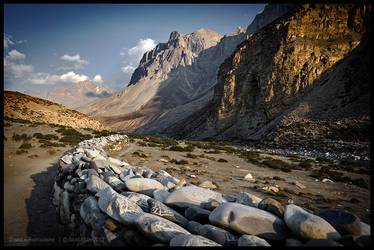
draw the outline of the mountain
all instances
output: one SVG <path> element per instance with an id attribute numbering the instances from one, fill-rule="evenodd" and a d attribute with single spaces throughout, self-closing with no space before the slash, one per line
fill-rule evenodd
<path id="1" fill-rule="evenodd" d="M 369 37 L 371 4 L 305 4 L 299 6 L 273 22 L 248 36 L 224 62 L 220 67 L 212 99 L 202 108 L 180 122 L 166 128 L 164 134 L 178 138 L 203 139 L 210 138 L 230 140 L 236 139 L 247 140 L 263 140 L 296 145 L 304 145 L 310 139 L 325 139 L 368 140 L 370 107 L 370 44 Z"/>
<path id="2" fill-rule="evenodd" d="M 153 50 L 146 52 L 140 62 L 138 67 L 133 74 L 128 87 L 121 92 L 77 109 L 98 119 L 113 129 L 148 134 L 156 134 L 169 126 L 193 113 L 198 107 L 203 106 L 213 97 L 213 86 L 217 83 L 216 79 L 219 67 L 227 57 L 231 55 L 238 44 L 245 39 L 245 29 L 238 28 L 233 34 L 228 34 L 222 37 L 217 32 L 201 29 L 190 34 L 182 35 L 176 31 L 172 32 L 168 42 L 158 44 Z M 261 21 L 256 22 L 258 26 L 265 25 L 281 15 L 275 15 L 274 9 L 284 11 L 285 8 L 277 8 L 271 7 L 264 10 Z M 292 4 L 285 7 L 291 8 Z M 268 15 L 267 23 L 265 20 Z"/>
<path id="3" fill-rule="evenodd" d="M 73 110 L 70 110 L 59 104 L 46 100 L 26 95 L 18 92 L 8 91 L 3 91 L 4 103 L 4 117 L 27 120 L 33 122 L 38 122 L 68 126 L 75 128 L 88 128 L 100 131 L 109 129 L 99 122 L 85 115 Z"/>
<path id="4" fill-rule="evenodd" d="M 37 97 L 59 103 L 70 109 L 75 109 L 80 106 L 84 105 L 94 100 L 100 99 L 109 95 L 117 91 L 116 90 L 106 86 L 97 83 L 92 81 L 83 81 L 67 86 L 60 86 L 55 88 L 50 91 L 46 92 L 34 91 L 26 91 L 25 94 L 32 96 Z"/>

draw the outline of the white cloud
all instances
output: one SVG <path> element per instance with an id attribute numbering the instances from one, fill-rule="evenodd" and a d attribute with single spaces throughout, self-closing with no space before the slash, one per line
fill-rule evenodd
<path id="1" fill-rule="evenodd" d="M 89 77 L 85 75 L 80 75 L 75 73 L 71 71 L 69 72 L 64 74 L 60 76 L 61 81 L 66 82 L 70 82 L 77 83 L 77 82 L 89 80 Z"/>
<path id="2" fill-rule="evenodd" d="M 14 49 L 9 52 L 8 53 L 8 54 L 5 59 L 8 61 L 12 61 L 23 60 L 25 59 L 25 55 Z"/>
<path id="3" fill-rule="evenodd" d="M 23 63 L 24 59 L 25 59 L 25 55 L 21 53 L 16 50 L 11 50 L 13 51 L 8 52 L 8 54 L 4 59 L 4 76 L 9 79 L 10 78 L 14 78 L 18 79 L 23 77 L 28 73 L 32 72 L 34 70 L 33 69 L 32 65 L 27 65 Z"/>
<path id="4" fill-rule="evenodd" d="M 137 68 L 129 65 L 127 66 L 121 67 L 121 71 L 125 73 L 131 73 Z"/>
<path id="5" fill-rule="evenodd" d="M 4 34 L 4 49 L 6 49 L 13 45 L 18 44 L 26 43 L 27 41 L 28 40 L 23 40 L 15 41 L 12 36 L 5 33 Z"/>
<path id="6" fill-rule="evenodd" d="M 132 74 L 133 72 L 137 67 L 142 57 L 145 52 L 153 49 L 156 45 L 155 41 L 153 39 L 147 38 L 145 39 L 140 39 L 136 46 L 133 47 L 129 49 L 122 49 L 124 50 L 120 52 L 120 54 L 123 58 L 123 62 L 124 66 L 122 68 L 121 66 L 121 71 L 125 73 Z"/>
<path id="7" fill-rule="evenodd" d="M 86 65 L 88 64 L 88 61 L 81 59 L 80 55 L 78 54 L 71 56 L 67 54 L 65 54 L 59 58 L 63 61 L 63 65 L 58 68 L 61 70 L 66 70 L 81 69 Z"/>
<path id="8" fill-rule="evenodd" d="M 100 83 L 104 83 L 103 82 L 102 76 L 98 74 L 99 75 L 95 75 L 95 78 L 94 76 L 93 81 L 102 84 Z"/>
<path id="9" fill-rule="evenodd" d="M 73 71 L 68 72 L 60 75 L 41 72 L 35 72 L 33 66 L 24 63 L 26 56 L 20 52 L 16 50 L 12 50 L 4 57 L 4 79 L 5 87 L 9 89 L 13 86 L 24 86 L 29 84 L 40 85 L 51 85 L 67 83 L 76 83 L 81 81 L 90 80 L 90 78 L 83 74 L 78 74 Z M 99 83 L 103 82 L 101 75 L 97 74 L 92 80 Z"/>
<path id="10" fill-rule="evenodd" d="M 4 33 L 4 49 L 8 48 L 10 46 L 15 44 L 12 39 L 12 36 L 9 35 Z"/>

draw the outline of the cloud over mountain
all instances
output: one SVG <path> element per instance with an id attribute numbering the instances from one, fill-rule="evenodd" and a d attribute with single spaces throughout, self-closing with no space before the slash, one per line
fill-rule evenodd
<path id="1" fill-rule="evenodd" d="M 71 56 L 67 54 L 65 54 L 59 58 L 63 61 L 63 65 L 58 68 L 61 70 L 75 70 L 84 68 L 84 66 L 88 64 L 88 61 L 86 60 L 81 59 L 80 55 L 78 53 L 75 55 Z"/>

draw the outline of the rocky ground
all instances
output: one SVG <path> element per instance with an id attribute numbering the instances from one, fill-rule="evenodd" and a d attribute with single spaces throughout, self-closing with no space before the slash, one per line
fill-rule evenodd
<path id="1" fill-rule="evenodd" d="M 368 166 L 355 164 L 332 162 L 324 158 L 306 161 L 293 154 L 278 154 L 263 149 L 256 152 L 246 151 L 243 146 L 226 145 L 217 143 L 162 140 L 158 138 L 138 136 L 130 136 L 130 144 L 119 151 L 106 150 L 110 156 L 121 159 L 134 166 L 145 166 L 155 171 L 164 170 L 179 179 L 185 179 L 187 183 L 208 187 L 221 193 L 234 195 L 241 191 L 251 193 L 261 198 L 272 197 L 286 204 L 292 203 L 314 210 L 324 207 L 339 207 L 355 213 L 363 222 L 369 223 L 370 213 L 370 179 Z M 4 236 L 6 245 L 21 245 L 44 244 L 56 244 L 56 240 L 61 243 L 62 230 L 56 222 L 55 211 L 52 205 L 52 190 L 54 179 L 57 169 L 56 161 L 67 149 L 72 148 L 72 144 L 60 142 L 64 132 L 55 132 L 60 128 L 46 125 L 5 121 L 4 131 Z M 48 138 L 49 144 L 33 136 L 36 133 L 57 135 L 59 139 Z M 16 141 L 13 137 L 14 133 L 20 135 L 24 133 L 33 138 Z M 95 135 L 92 130 L 76 129 L 84 135 Z M 29 149 L 27 145 L 21 146 L 28 143 L 32 145 Z M 45 147 L 39 147 L 43 144 L 51 146 Z M 56 144 L 65 144 L 57 148 Z M 14 183 L 23 183 L 19 185 Z"/>

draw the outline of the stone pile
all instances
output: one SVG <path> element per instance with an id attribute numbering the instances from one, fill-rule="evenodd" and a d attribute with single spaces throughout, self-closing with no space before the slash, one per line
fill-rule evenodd
<path id="1" fill-rule="evenodd" d="M 235 196 L 223 194 L 212 190 L 187 183 L 172 176 L 163 170 L 155 172 L 151 169 L 146 167 L 133 166 L 123 161 L 108 156 L 103 148 L 112 148 L 128 141 L 128 137 L 124 135 L 112 135 L 107 137 L 96 138 L 79 143 L 77 147 L 66 152 L 60 159 L 54 186 L 53 200 L 60 223 L 67 225 L 70 229 L 70 241 L 79 246 L 85 245 L 106 246 L 303 246 L 328 246 L 332 245 L 351 246 L 367 246 L 370 242 L 370 227 L 353 214 L 341 209 L 329 208 L 313 212 L 292 204 L 284 205 L 271 198 L 262 199 L 245 192 L 240 192 Z"/>

